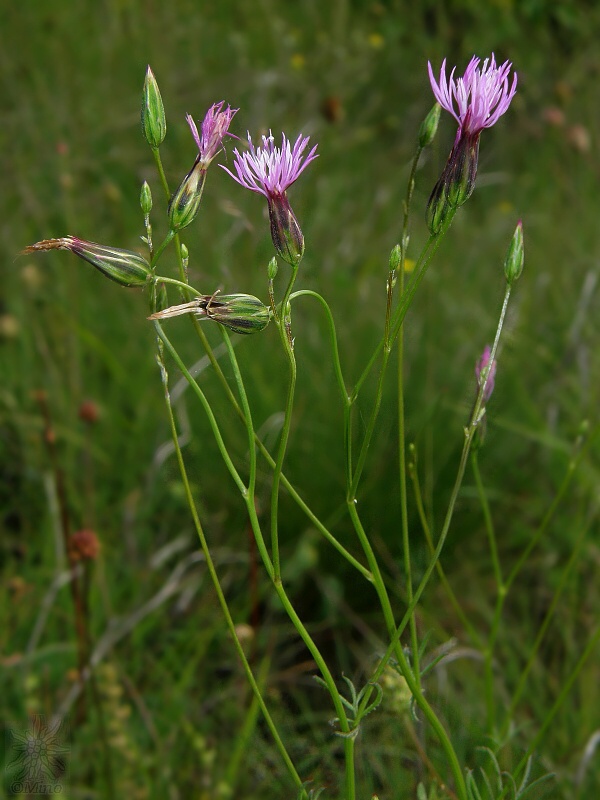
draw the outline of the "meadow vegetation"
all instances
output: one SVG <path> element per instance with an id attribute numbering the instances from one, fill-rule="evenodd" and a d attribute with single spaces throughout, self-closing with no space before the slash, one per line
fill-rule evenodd
<path id="1" fill-rule="evenodd" d="M 351 385 L 382 335 L 389 254 L 401 234 L 403 201 L 419 125 L 433 104 L 426 62 L 466 65 L 473 53 L 512 60 L 520 80 L 512 108 L 482 140 L 476 193 L 458 213 L 415 299 L 405 323 L 406 442 L 413 445 L 424 515 L 409 484 L 409 526 L 415 583 L 430 559 L 421 521 L 440 533 L 476 388 L 473 366 L 494 335 L 504 289 L 503 258 L 519 218 L 525 230 L 525 268 L 509 308 L 477 471 L 468 468 L 441 563 L 451 591 L 438 576 L 429 586 L 418 609 L 417 626 L 433 667 L 426 688 L 463 764 L 496 780 L 488 746 L 504 770 L 513 771 L 534 742 L 533 776 L 554 775 L 526 796 L 584 800 L 600 792 L 600 699 L 598 487 L 599 482 L 598 233 L 600 11 L 593 2 L 376 2 L 148 2 L 108 0 L 101 4 L 29 2 L 4 12 L 0 80 L 3 103 L 0 334 L 0 633 L 1 717 L 7 733 L 26 730 L 29 716 L 61 714 L 68 722 L 67 797 L 291 799 L 295 790 L 244 679 L 198 547 L 170 437 L 146 292 L 122 289 L 68 253 L 17 256 L 31 242 L 67 234 L 141 252 L 140 186 L 147 179 L 155 199 L 152 223 L 157 239 L 167 232 L 160 184 L 138 120 L 146 64 L 153 66 L 165 103 L 169 131 L 161 152 L 169 182 L 174 188 L 197 156 L 184 114 L 199 118 L 220 99 L 239 109 L 232 132 L 309 134 L 320 155 L 292 191 L 306 243 L 300 283 L 325 295 L 337 321 L 341 361 Z M 248 521 L 205 418 L 171 361 L 171 393 L 191 485 L 240 637 L 298 771 L 328 798 L 341 798 L 343 739 L 334 736 L 325 692 L 313 679 L 315 664 L 277 601 L 259 564 Z M 281 496 L 281 575 L 297 610 L 335 671 L 361 685 L 388 642 L 376 599 L 285 493 Z M 346 514 L 341 416 L 324 317 L 308 301 L 293 308 L 299 386 L 284 473 L 349 551 L 361 555 Z M 190 254 L 190 282 L 203 292 L 246 292 L 264 299 L 272 247 L 263 205 L 215 166 L 208 174 L 200 214 L 182 236 Z M 421 781 L 431 800 L 453 796 L 443 752 L 411 705 L 400 676 L 389 670 L 382 680 L 383 702 L 364 722 L 356 741 L 358 797 L 413 798 Z M 361 486 L 360 512 L 398 614 L 406 605 L 398 490 L 395 379 L 392 370 Z M 257 429 L 271 450 L 279 435 L 286 389 L 283 357 L 273 325 L 258 336 L 233 339 Z M 247 440 L 191 327 L 183 317 L 169 323 L 169 336 L 211 400 L 235 464 L 247 465 Z M 416 176 L 409 258 L 426 242 L 425 206 L 457 130 L 446 114 Z M 487 511 L 505 576 L 535 541 L 502 609 L 493 667 L 493 698 L 487 693 L 482 654 L 493 622 L 497 599 Z M 93 531 L 100 546 L 79 577 L 79 631 L 62 538 L 66 523 L 71 532 Z M 268 519 L 271 470 L 260 462 L 255 503 L 259 519 Z M 93 681 L 76 696 L 81 640 L 97 660 Z M 216 326 L 203 326 L 233 387 L 234 381 Z M 356 418 L 367 419 L 375 394 L 375 377 L 364 388 Z"/>

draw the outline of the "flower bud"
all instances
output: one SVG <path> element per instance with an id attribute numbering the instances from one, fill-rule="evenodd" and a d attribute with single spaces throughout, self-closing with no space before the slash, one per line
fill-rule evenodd
<path id="1" fill-rule="evenodd" d="M 390 254 L 389 261 L 389 268 L 390 272 L 397 272 L 401 262 L 401 248 L 399 244 L 396 244 L 392 250 Z"/>
<path id="2" fill-rule="evenodd" d="M 149 215 L 152 209 L 152 196 L 150 188 L 147 182 L 145 180 L 141 188 L 140 197 L 140 204 L 142 212 L 147 216 Z"/>
<path id="3" fill-rule="evenodd" d="M 285 261 L 293 267 L 297 267 L 301 260 L 304 252 L 304 238 L 302 232 L 285 193 L 275 194 L 268 197 L 268 205 L 272 240 L 277 253 Z"/>
<path id="4" fill-rule="evenodd" d="M 422 149 L 431 144 L 437 132 L 441 110 L 441 106 L 436 102 L 421 124 L 418 136 L 419 147 Z"/>
<path id="5" fill-rule="evenodd" d="M 125 287 L 139 287 L 145 285 L 151 273 L 149 264 L 142 256 L 135 252 L 106 246 L 82 240 L 72 236 L 62 237 L 64 238 L 44 240 L 25 248 L 21 253 L 28 254 L 35 252 L 53 250 L 69 250 L 95 267 L 108 278 Z"/>
<path id="6" fill-rule="evenodd" d="M 190 302 L 170 307 L 162 311 L 156 312 L 147 318 L 151 320 L 163 319 L 185 314 L 192 313 L 202 319 L 211 319 L 237 333 L 248 334 L 259 332 L 265 329 L 271 320 L 271 310 L 256 297 L 244 294 L 222 295 L 216 293 L 212 295 L 203 295 Z"/>
<path id="7" fill-rule="evenodd" d="M 158 149 L 164 140 L 166 133 L 166 119 L 162 100 L 158 85 L 150 67 L 148 66 L 145 78 L 143 90 L 143 98 L 141 112 L 141 123 L 144 136 L 149 145 L 154 149 Z"/>
<path id="8" fill-rule="evenodd" d="M 524 263 L 524 253 L 523 230 L 522 222 L 520 220 L 517 225 L 512 239 L 507 252 L 504 264 L 504 270 L 507 282 L 510 285 L 519 278 L 522 272 Z"/>
<path id="9" fill-rule="evenodd" d="M 171 198 L 168 208 L 168 217 L 171 230 L 177 232 L 186 227 L 193 221 L 198 212 L 206 177 L 206 167 L 198 157 L 189 173 L 184 178 L 180 185 Z"/>
<path id="10" fill-rule="evenodd" d="M 270 261 L 267 268 L 268 276 L 268 280 L 273 281 L 277 275 L 278 269 L 278 265 L 277 261 L 274 256 Z"/>
<path id="11" fill-rule="evenodd" d="M 493 393 L 495 381 L 496 367 L 496 362 L 495 358 L 490 364 L 491 350 L 487 344 L 480 358 L 476 364 L 475 369 L 475 374 L 477 381 L 478 390 L 485 384 L 483 396 L 483 406 L 487 403 Z"/>

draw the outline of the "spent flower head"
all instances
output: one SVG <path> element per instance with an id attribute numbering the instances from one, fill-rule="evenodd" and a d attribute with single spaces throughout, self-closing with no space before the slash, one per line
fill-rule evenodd
<path id="1" fill-rule="evenodd" d="M 462 77 L 454 79 L 455 66 L 447 79 L 446 75 L 446 59 L 443 60 L 440 71 L 439 82 L 435 80 L 431 63 L 427 62 L 431 86 L 436 99 L 444 109 L 454 116 L 459 125 L 457 136 L 474 136 L 480 133 L 482 129 L 491 127 L 507 110 L 515 94 L 517 85 L 517 73 L 513 74 L 512 84 L 508 85 L 512 63 L 508 61 L 497 67 L 493 52 L 491 57 L 484 60 L 480 68 L 480 58 L 473 56 Z"/>
<path id="2" fill-rule="evenodd" d="M 193 314 L 200 319 L 210 319 L 239 334 L 251 334 L 264 330 L 270 322 L 271 316 L 271 310 L 256 297 L 244 294 L 221 295 L 218 291 L 210 295 L 202 295 L 191 301 L 186 303 L 168 307 L 151 315 L 148 319 L 153 320 L 166 319 L 186 314 Z"/>
<path id="3" fill-rule="evenodd" d="M 208 110 L 200 127 L 199 132 L 192 116 L 188 114 L 186 118 L 199 151 L 199 159 L 206 167 L 215 158 L 222 146 L 223 139 L 227 133 L 233 117 L 239 109 L 232 109 L 229 105 L 223 111 L 224 101 L 212 105 Z"/>
<path id="4" fill-rule="evenodd" d="M 299 135 L 293 147 L 283 133 L 281 148 L 276 147 L 272 133 L 267 136 L 262 136 L 263 147 L 255 147 L 249 133 L 248 138 L 249 150 L 242 154 L 235 148 L 234 153 L 234 166 L 237 174 L 222 166 L 234 180 L 247 189 L 264 195 L 268 201 L 271 236 L 275 248 L 280 257 L 293 267 L 297 267 L 304 253 L 304 238 L 297 220 L 287 198 L 286 191 L 297 179 L 310 162 L 318 157 L 316 153 L 317 145 L 312 148 L 308 154 L 303 155 L 310 138 Z"/>
<path id="5" fill-rule="evenodd" d="M 26 254 L 56 250 L 68 250 L 92 265 L 108 278 L 125 287 L 144 287 L 151 278 L 151 270 L 150 265 L 143 256 L 135 252 L 91 242 L 72 236 L 65 237 L 43 240 L 25 248 L 21 253 Z"/>

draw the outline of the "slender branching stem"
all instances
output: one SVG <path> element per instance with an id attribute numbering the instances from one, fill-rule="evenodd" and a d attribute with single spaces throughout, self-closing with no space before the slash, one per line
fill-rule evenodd
<path id="1" fill-rule="evenodd" d="M 281 478 L 291 425 L 296 383 L 297 370 L 291 335 L 288 307 L 289 300 L 297 274 L 298 266 L 292 268 L 292 274 L 288 283 L 281 306 L 281 312 L 278 327 L 283 348 L 289 363 L 289 381 L 283 422 L 272 482 L 270 512 L 271 510 L 271 549 L 276 581 L 280 581 L 281 573 L 279 550 L 279 497 Z"/>
<path id="2" fill-rule="evenodd" d="M 406 460 L 405 407 L 404 394 L 404 323 L 399 328 L 397 340 L 397 406 L 398 428 L 398 453 L 402 548 L 406 583 L 406 591 L 408 603 L 412 602 L 413 587 L 408 519 Z M 394 282 L 398 283 L 400 298 L 405 290 L 406 256 L 409 240 L 409 220 L 416 173 L 421 153 L 422 147 L 418 145 L 413 159 L 404 203 L 402 233 L 400 247 L 400 255 L 399 272 L 397 276 L 390 274 L 388 278 L 388 308 L 386 314 L 386 349 L 389 345 L 389 319 L 391 308 L 391 297 L 394 287 Z M 412 664 L 416 681 L 420 686 L 419 648 L 416 615 L 412 614 L 410 621 L 410 630 L 412 653 Z"/>
<path id="3" fill-rule="evenodd" d="M 155 281 L 158 283 L 162 282 L 168 284 L 177 286 L 182 289 L 188 292 L 197 297 L 202 297 L 203 293 L 197 290 L 190 285 L 179 280 L 166 277 L 162 276 L 155 276 Z"/>
<path id="4" fill-rule="evenodd" d="M 195 392 L 203 407 L 208 419 L 209 423 L 220 453 L 230 474 L 243 497 L 246 497 L 248 491 L 233 462 L 230 456 L 221 434 L 218 424 L 207 398 L 198 385 L 193 379 L 176 350 L 164 332 L 159 322 L 155 321 L 154 323 L 158 336 L 177 365 L 188 381 L 196 386 Z"/>
<path id="5" fill-rule="evenodd" d="M 424 506 L 417 466 L 416 458 L 408 464 L 409 475 L 412 481 L 416 508 L 424 535 L 432 557 L 435 551 L 435 547 L 431 530 Z M 461 623 L 472 639 L 479 647 L 483 646 L 482 639 L 466 615 L 456 596 L 450 584 L 439 559 L 436 563 L 436 572 L 455 612 Z"/>
<path id="6" fill-rule="evenodd" d="M 205 559 L 208 571 L 230 634 L 248 680 L 276 746 L 289 773 L 303 800 L 307 800 L 307 793 L 302 789 L 303 783 L 290 757 L 267 707 L 258 684 L 248 661 L 241 643 L 211 555 L 210 549 L 203 530 L 192 493 L 180 446 L 168 388 L 168 378 L 164 362 L 159 357 L 165 393 L 165 400 L 172 438 L 184 488 L 186 498 Z M 175 352 L 172 347 L 156 323 L 157 331 L 162 341 L 173 356 Z"/>
<path id="7" fill-rule="evenodd" d="M 499 631 L 501 619 L 501 613 L 506 595 L 506 588 L 504 584 L 496 540 L 495 531 L 487 497 L 478 464 L 478 449 L 471 451 L 471 463 L 478 495 L 483 512 L 487 536 L 489 541 L 492 564 L 496 585 L 496 593 L 497 599 L 489 638 L 484 651 L 485 690 L 488 730 L 494 730 L 496 722 L 496 712 L 493 675 L 493 662 L 495 645 Z"/>
<path id="8" fill-rule="evenodd" d="M 227 348 L 240 398 L 247 429 L 250 454 L 250 472 L 248 484 L 248 492 L 245 498 L 252 528 L 260 555 L 277 594 L 290 619 L 314 658 L 332 698 L 342 732 L 346 733 L 350 732 L 350 726 L 338 691 L 331 673 L 315 642 L 298 616 L 285 590 L 275 566 L 275 561 L 270 559 L 267 550 L 255 506 L 254 490 L 256 481 L 256 455 L 254 427 L 250 408 L 241 372 L 227 331 L 223 330 L 223 335 Z M 354 790 L 347 797 L 354 799 Z M 355 770 L 352 765 L 352 777 Z M 348 754 L 354 754 L 352 749 Z"/>

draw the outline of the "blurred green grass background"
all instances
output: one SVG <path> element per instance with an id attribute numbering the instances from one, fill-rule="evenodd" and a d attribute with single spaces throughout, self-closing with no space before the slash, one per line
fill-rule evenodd
<path id="1" fill-rule="evenodd" d="M 172 188 L 191 166 L 196 152 L 184 115 L 201 118 L 209 105 L 222 99 L 239 109 L 232 130 L 311 135 L 321 154 L 290 193 L 307 242 L 300 284 L 325 294 L 339 322 L 340 348 L 348 382 L 355 380 L 382 331 L 388 254 L 400 235 L 402 201 L 419 123 L 432 105 L 426 62 L 465 65 L 473 53 L 511 59 L 519 75 L 519 91 L 508 114 L 482 137 L 478 188 L 450 231 L 407 320 L 407 437 L 416 443 L 429 513 L 437 524 L 444 513 L 474 387 L 473 364 L 494 333 L 503 288 L 502 259 L 518 218 L 525 224 L 526 265 L 508 317 L 481 463 L 505 565 L 514 563 L 556 495 L 584 423 L 596 424 L 599 381 L 597 336 L 600 10 L 593 2 L 356 2 L 151 2 L 108 0 L 102 3 L 30 2 L 2 10 L 1 87 L 2 249 L 0 303 L 0 512 L 2 521 L 1 716 L 7 728 L 25 728 L 28 713 L 52 714 L 66 698 L 76 660 L 69 591 L 58 590 L 43 618 L 44 600 L 57 573 L 55 492 L 37 392 L 46 392 L 74 528 L 94 528 L 103 548 L 90 585 L 93 641 L 131 619 L 132 631 L 107 651 L 102 668 L 116 797 L 218 797 L 239 738 L 248 698 L 196 548 L 174 459 L 163 449 L 169 437 L 145 296 L 116 287 L 67 254 L 17 259 L 19 249 L 39 239 L 69 234 L 133 250 L 143 232 L 138 197 L 143 179 L 153 187 L 155 239 L 165 232 L 161 192 L 138 124 L 145 65 L 152 65 L 165 102 L 169 132 L 161 153 Z M 581 554 L 532 674 L 530 689 L 514 720 L 524 744 L 534 735 L 595 627 L 598 610 L 597 449 L 590 450 L 509 602 L 499 650 L 497 695 L 508 698 L 580 529 L 589 528 Z M 358 550 L 344 515 L 342 430 L 323 318 L 309 300 L 294 311 L 300 387 L 286 473 L 352 551 Z M 283 540 L 289 583 L 298 604 L 341 674 L 358 675 L 367 668 L 382 629 L 369 588 L 356 592 L 351 575 L 286 499 Z M 190 251 L 190 280 L 200 290 L 246 291 L 264 297 L 271 247 L 263 204 L 214 166 L 209 173 L 201 214 L 182 236 Z M 306 654 L 261 584 L 254 658 L 269 657 L 269 697 L 303 772 L 335 788 L 340 764 Z M 186 397 L 178 413 L 194 434 L 186 447 L 193 483 L 237 620 L 254 625 L 256 605 L 248 572 L 253 558 L 244 514 L 199 409 Z M 600 726 L 598 657 L 595 652 L 542 744 L 543 766 L 558 773 L 548 797 L 590 797 L 600 786 L 596 756 L 577 789 L 575 778 L 587 741 Z M 391 379 L 379 434 L 373 445 L 361 497 L 362 516 L 400 597 L 402 589 L 394 436 L 394 391 Z M 482 513 L 468 475 L 443 563 L 464 607 L 483 631 L 490 623 L 494 599 Z M 398 786 L 411 792 L 418 772 L 406 726 L 385 708 L 367 727 L 360 749 L 365 796 L 398 797 Z M 257 424 L 276 432 L 285 390 L 274 329 L 237 345 Z M 480 665 L 465 658 L 436 690 L 467 761 L 482 729 Z M 289 796 L 290 788 L 266 732 L 253 731 L 252 753 L 232 780 L 238 798 Z M 72 735 L 70 764 L 72 796 L 107 796 L 106 767 L 97 754 L 97 726 L 92 714 Z M 426 239 L 423 209 L 455 135 L 454 121 L 444 114 L 436 142 L 417 175 L 411 253 Z M 431 587 L 420 622 L 436 647 L 454 637 L 466 648 L 471 644 L 439 587 Z M 190 364 L 202 356 L 184 318 L 167 329 Z M 245 459 L 243 430 L 227 408 L 216 407 L 238 462 Z M 186 568 L 169 597 L 140 621 L 129 617 L 165 586 L 179 564 Z M 417 570 L 427 563 L 416 517 L 412 512 Z M 96 403 L 100 418 L 90 427 L 78 411 L 87 399 Z M 211 399 L 220 403 L 218 386 L 209 369 L 201 380 Z M 268 507 L 267 470 L 260 487 Z M 367 414 L 371 386 L 360 407 Z"/>

